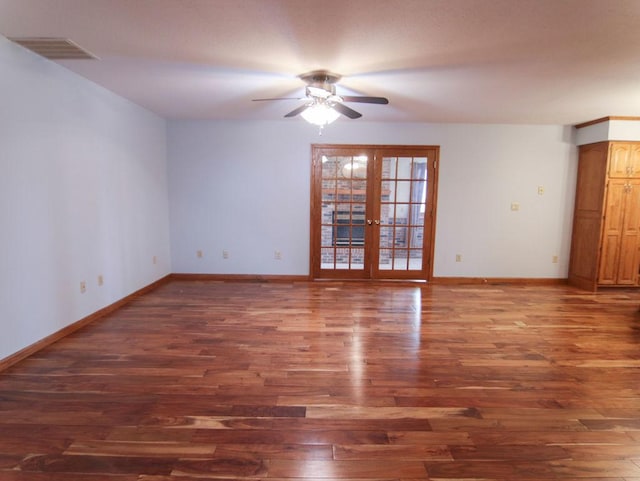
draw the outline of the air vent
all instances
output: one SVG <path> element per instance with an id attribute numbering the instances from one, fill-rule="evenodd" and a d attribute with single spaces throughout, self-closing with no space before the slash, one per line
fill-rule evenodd
<path id="1" fill-rule="evenodd" d="M 12 41 L 48 59 L 54 60 L 71 59 L 97 59 L 97 57 L 89 52 L 83 49 L 71 40 L 62 38 L 49 38 L 45 37 L 41 38 L 31 37 L 33 38 L 8 38 Z"/>

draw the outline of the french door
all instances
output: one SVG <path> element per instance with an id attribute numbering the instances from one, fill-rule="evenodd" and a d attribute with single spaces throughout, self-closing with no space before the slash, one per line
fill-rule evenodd
<path id="1" fill-rule="evenodd" d="M 438 147 L 313 145 L 312 150 L 311 224 L 311 270 L 313 278 L 360 279 L 416 279 L 429 280 L 432 275 L 433 242 L 435 221 L 436 184 Z"/>

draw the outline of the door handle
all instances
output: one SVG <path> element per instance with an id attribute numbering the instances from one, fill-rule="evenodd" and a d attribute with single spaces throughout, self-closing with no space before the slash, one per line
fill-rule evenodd
<path id="1" fill-rule="evenodd" d="M 372 225 L 373 221 L 370 219 L 368 219 L 367 222 L 368 225 Z"/>
<path id="2" fill-rule="evenodd" d="M 379 225 L 380 224 L 380 220 L 376 220 L 374 221 L 376 225 Z"/>

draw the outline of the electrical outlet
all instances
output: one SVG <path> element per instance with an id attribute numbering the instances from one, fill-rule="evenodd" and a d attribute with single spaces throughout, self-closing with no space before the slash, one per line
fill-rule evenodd
<path id="1" fill-rule="evenodd" d="M 103 275 L 99 275 L 98 274 L 97 281 L 98 286 L 103 286 L 104 282 L 104 280 Z"/>
<path id="2" fill-rule="evenodd" d="M 222 251 L 222 255 L 223 259 L 229 259 L 229 251 L 225 249 L 225 250 Z"/>
<path id="3" fill-rule="evenodd" d="M 462 255 L 460 254 L 456 254 L 455 259 L 456 262 L 462 262 Z"/>
<path id="4" fill-rule="evenodd" d="M 274 259 L 276 260 L 280 260 L 282 259 L 282 255 L 281 251 L 277 250 L 274 253 Z"/>
<path id="5" fill-rule="evenodd" d="M 81 293 L 85 293 L 86 291 L 86 283 L 85 281 L 81 281 L 80 284 L 80 291 Z"/>
<path id="6" fill-rule="evenodd" d="M 198 259 L 203 257 L 203 251 L 201 250 L 197 250 L 196 254 Z"/>

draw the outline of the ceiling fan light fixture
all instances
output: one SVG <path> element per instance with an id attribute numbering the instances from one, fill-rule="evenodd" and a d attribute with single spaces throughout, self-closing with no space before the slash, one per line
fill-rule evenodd
<path id="1" fill-rule="evenodd" d="M 363 115 L 343 103 L 348 102 L 353 102 L 388 105 L 389 100 L 383 97 L 363 96 L 341 96 L 336 93 L 336 83 L 341 77 L 336 74 L 332 74 L 324 70 L 318 70 L 299 76 L 307 85 L 305 89 L 306 104 L 301 105 L 284 115 L 285 118 L 291 118 L 300 115 L 309 123 L 320 127 L 320 133 L 323 127 L 333 122 L 342 115 L 350 119 L 358 119 Z M 289 98 L 270 98 L 254 99 L 255 100 L 284 100 Z"/>
<path id="2" fill-rule="evenodd" d="M 325 102 L 313 102 L 303 111 L 300 114 L 306 121 L 316 126 L 323 127 L 335 121 L 340 115 L 340 113 L 333 109 L 331 105 Z"/>

